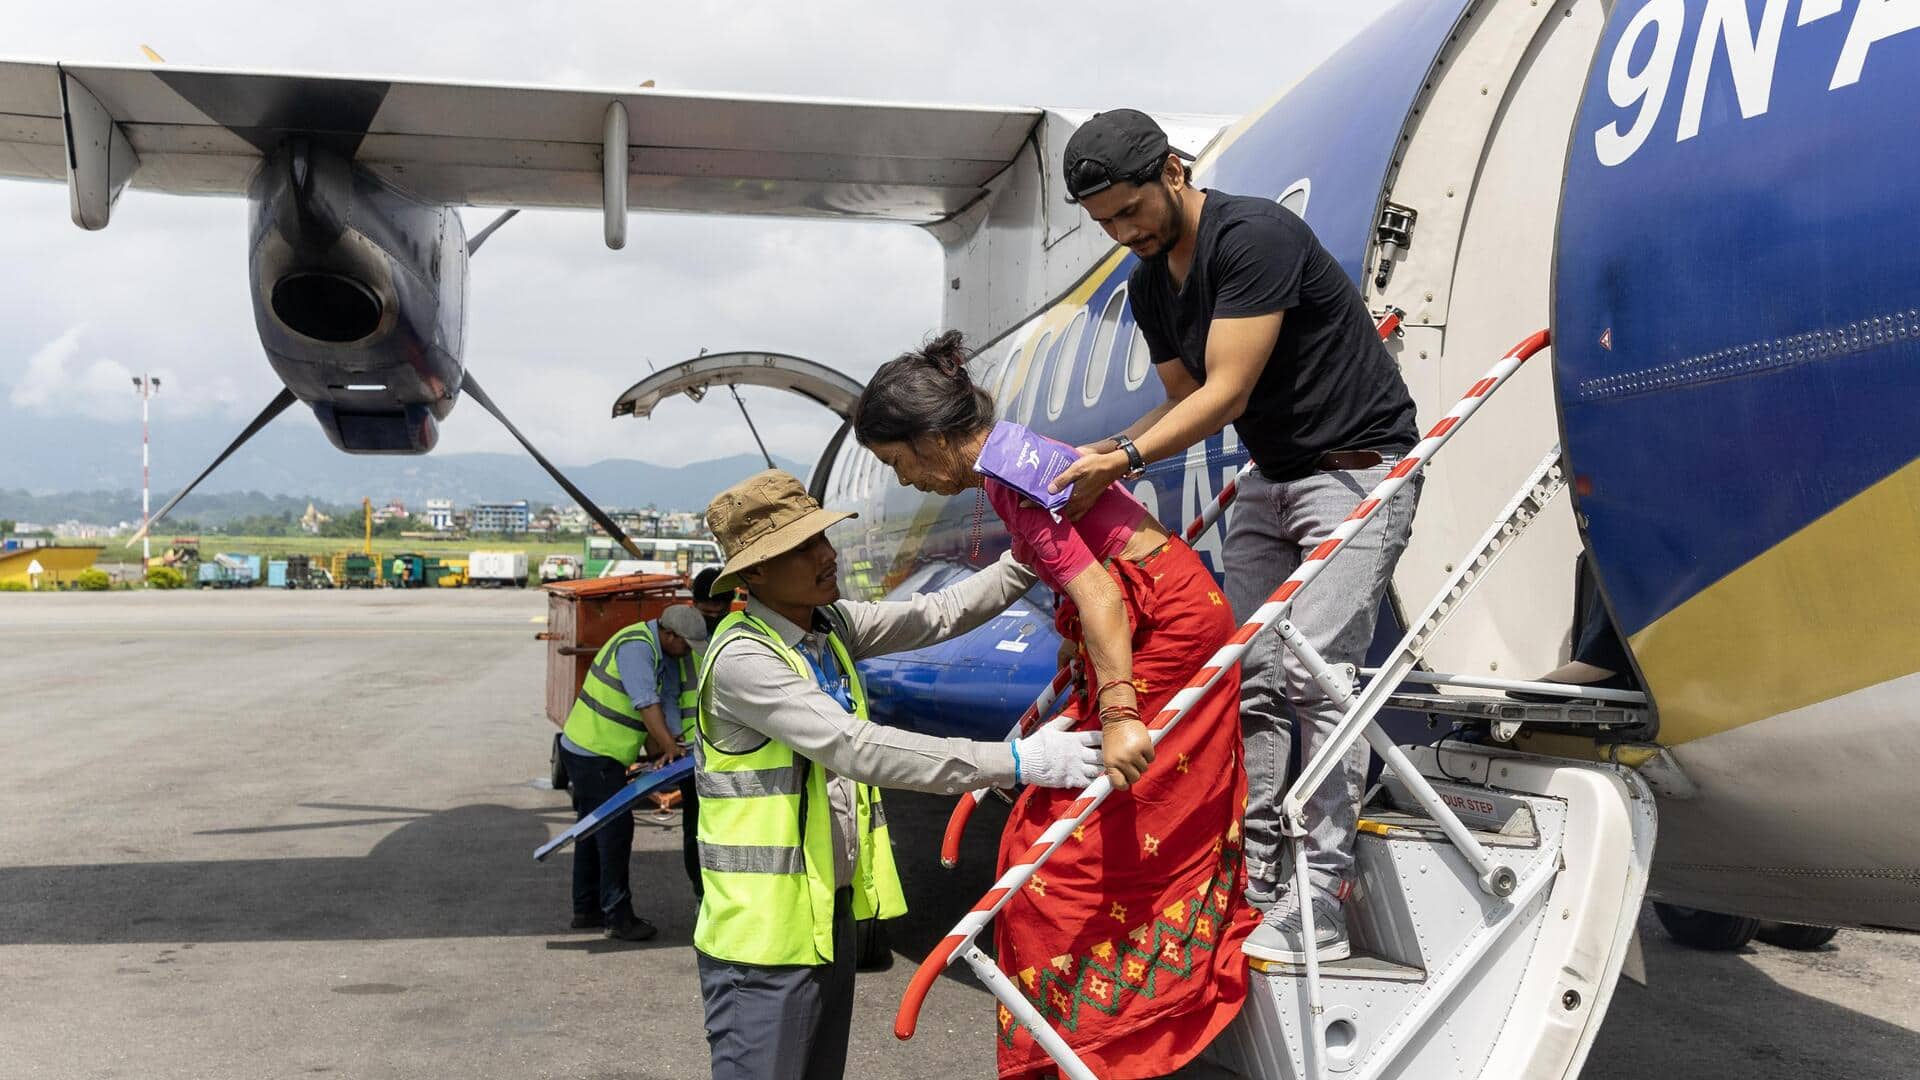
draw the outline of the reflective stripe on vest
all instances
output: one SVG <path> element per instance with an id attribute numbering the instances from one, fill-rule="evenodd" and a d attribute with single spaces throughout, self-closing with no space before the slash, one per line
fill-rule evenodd
<path id="1" fill-rule="evenodd" d="M 622 645 L 637 640 L 645 641 L 660 656 L 655 638 L 649 625 L 642 621 L 618 632 L 597 651 L 563 729 L 566 738 L 586 751 L 630 765 L 637 760 L 645 740 L 645 726 L 626 689 L 619 669 L 618 650 Z M 656 669 L 654 677 L 658 686 L 659 676 Z"/>
<path id="2" fill-rule="evenodd" d="M 697 834 L 704 894 L 693 939 L 697 949 L 717 959 L 752 965 L 825 964 L 833 961 L 834 847 L 825 772 L 772 738 L 751 750 L 731 754 L 708 740 L 711 678 L 716 660 L 729 639 L 746 634 L 764 641 L 795 673 L 813 681 L 811 665 L 762 620 L 736 611 L 718 626 L 704 658 L 696 723 L 696 789 L 701 800 Z M 867 785 L 855 785 L 855 814 L 859 845 L 853 883 L 855 918 L 896 918 L 906 911 L 879 791 Z M 848 678 L 856 719 L 868 719 L 865 689 L 838 632 L 828 633 L 829 647 Z"/>
<path id="3" fill-rule="evenodd" d="M 677 666 L 680 688 L 677 700 L 682 738 L 686 739 L 691 737 L 699 702 L 698 697 L 699 689 L 698 676 L 695 669 L 695 654 L 690 650 L 687 654 L 677 658 Z"/>

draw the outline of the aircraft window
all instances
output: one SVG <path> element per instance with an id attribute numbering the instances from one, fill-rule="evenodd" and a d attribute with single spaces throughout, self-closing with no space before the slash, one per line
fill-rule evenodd
<path id="1" fill-rule="evenodd" d="M 1117 330 L 1125 305 L 1128 287 L 1124 284 L 1114 291 L 1102 312 L 1089 355 L 1083 389 L 1083 404 L 1090 407 L 1098 403 L 1110 368 Z"/>
<path id="2" fill-rule="evenodd" d="M 1024 425 L 1030 425 L 1040 382 L 1045 376 L 1047 362 L 1049 358 L 1049 345 L 1052 340 L 1052 334 L 1045 334 L 1034 347 L 1033 357 L 1028 376 L 1020 387 L 1019 417 L 1018 422 Z"/>
<path id="3" fill-rule="evenodd" d="M 1049 420 L 1058 420 L 1065 405 L 1077 354 L 1088 320 L 1088 313 L 1084 308 L 1074 318 L 1064 335 L 1048 390 L 1047 413 Z"/>
<path id="4" fill-rule="evenodd" d="M 1013 395 L 1014 385 L 1012 381 L 1019 367 L 1021 358 L 1021 349 L 1016 345 L 1009 352 L 995 399 L 997 415 L 1002 419 L 1011 419 L 1013 412 Z"/>
<path id="5" fill-rule="evenodd" d="M 1143 334 L 1136 325 L 1129 350 L 1125 374 L 1125 383 L 1128 390 L 1136 389 L 1141 386 L 1151 365 L 1150 352 Z"/>
<path id="6" fill-rule="evenodd" d="M 889 599 L 904 600 L 917 593 L 931 593 L 943 588 L 969 573 L 968 568 L 948 562 L 933 562 L 921 566 L 913 571 L 887 594 Z"/>
<path id="7" fill-rule="evenodd" d="M 1303 178 L 1289 187 L 1277 200 L 1280 206 L 1292 212 L 1299 217 L 1304 218 L 1311 192 L 1311 181 Z"/>

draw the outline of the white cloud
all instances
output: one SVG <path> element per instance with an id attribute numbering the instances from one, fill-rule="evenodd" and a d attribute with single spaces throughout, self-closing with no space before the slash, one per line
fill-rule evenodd
<path id="1" fill-rule="evenodd" d="M 21 375 L 13 384 L 9 393 L 9 403 L 22 408 L 41 410 L 59 398 L 65 389 L 67 367 L 78 352 L 82 328 L 76 325 L 43 346 L 30 356 Z"/>
<path id="2" fill-rule="evenodd" d="M 86 327 L 75 325 L 40 348 L 28 358 L 22 375 L 11 384 L 7 399 L 13 406 L 49 416 L 82 415 L 97 419 L 123 417 L 136 411 L 130 403 L 138 398 L 131 381 L 134 373 L 123 363 L 102 357 L 83 362 L 79 354 Z"/>

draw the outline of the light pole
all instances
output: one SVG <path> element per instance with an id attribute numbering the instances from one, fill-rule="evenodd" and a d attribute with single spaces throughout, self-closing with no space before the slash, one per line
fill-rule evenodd
<path id="1" fill-rule="evenodd" d="M 141 579 L 144 586 L 151 558 L 150 537 L 143 532 L 151 516 L 150 509 L 149 400 L 160 389 L 160 380 L 155 376 L 144 374 L 132 377 L 132 383 L 141 396 L 142 404 L 142 541 L 143 555 Z"/>

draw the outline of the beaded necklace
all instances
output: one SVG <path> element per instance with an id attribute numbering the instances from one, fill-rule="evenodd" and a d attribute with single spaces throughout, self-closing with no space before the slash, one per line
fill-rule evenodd
<path id="1" fill-rule="evenodd" d="M 970 557 L 972 562 L 978 564 L 983 536 L 984 511 L 987 505 L 987 498 L 984 486 L 976 490 L 976 501 L 973 510 L 969 536 L 970 542 Z"/>

